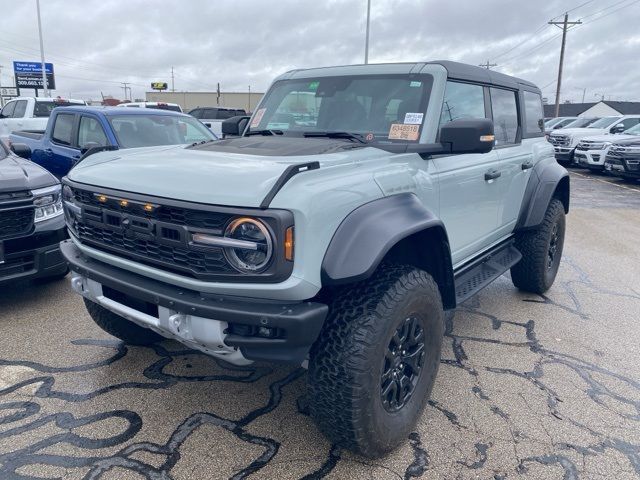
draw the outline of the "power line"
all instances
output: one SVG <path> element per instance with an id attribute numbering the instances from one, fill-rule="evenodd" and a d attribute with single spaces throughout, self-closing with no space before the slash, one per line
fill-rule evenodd
<path id="1" fill-rule="evenodd" d="M 487 64 L 481 64 L 477 65 L 485 68 L 488 70 L 492 69 L 490 68 L 492 67 L 494 67 L 498 66 L 498 65 L 494 63 L 490 63 L 488 59 L 486 63 Z"/>

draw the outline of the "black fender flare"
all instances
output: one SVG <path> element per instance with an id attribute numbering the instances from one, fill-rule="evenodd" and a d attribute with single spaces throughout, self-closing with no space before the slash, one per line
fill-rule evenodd
<path id="1" fill-rule="evenodd" d="M 443 247 L 432 253 L 440 256 L 439 263 L 442 267 L 438 269 L 436 280 L 447 294 L 453 285 L 453 275 L 450 250 L 446 230 L 441 220 L 421 203 L 415 194 L 403 193 L 371 201 L 357 208 L 347 215 L 336 230 L 323 259 L 322 268 L 322 285 L 337 285 L 351 283 L 367 279 L 373 274 L 382 260 L 392 248 L 405 239 L 428 230 L 436 230 Z M 451 305 L 451 298 L 443 293 L 445 305 Z M 422 252 L 428 254 L 432 252 Z"/>
<path id="2" fill-rule="evenodd" d="M 567 170 L 555 161 L 555 159 L 538 163 L 533 170 L 526 188 L 518 220 L 516 226 L 516 230 L 534 228 L 541 224 L 548 206 L 552 198 L 560 186 L 559 196 L 565 208 L 565 213 L 569 212 L 569 199 L 570 195 L 569 176 Z"/>

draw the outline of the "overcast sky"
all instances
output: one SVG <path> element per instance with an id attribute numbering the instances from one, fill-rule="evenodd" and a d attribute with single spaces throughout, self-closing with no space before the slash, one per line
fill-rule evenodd
<path id="1" fill-rule="evenodd" d="M 101 93 L 123 98 L 120 82 L 132 82 L 133 98 L 143 98 L 151 81 L 171 81 L 170 70 L 175 67 L 175 90 L 212 91 L 219 81 L 223 91 L 265 91 L 273 77 L 292 68 L 363 63 L 366 0 L 173 0 L 40 0 L 46 60 L 55 64 L 57 95 L 98 99 Z M 490 60 L 498 71 L 523 77 L 536 83 L 553 102 L 562 31 L 546 22 L 570 9 L 570 20 L 583 19 L 584 24 L 568 31 L 562 98 L 580 102 L 586 87 L 585 101 L 593 101 L 603 93 L 609 100 L 640 100 L 640 0 L 555 0 L 536 1 L 524 0 L 372 0 L 370 63 L 447 59 L 476 64 Z M 12 60 L 39 61 L 39 49 L 35 0 L 2 0 L 0 55 L 3 86 L 12 85 Z"/>

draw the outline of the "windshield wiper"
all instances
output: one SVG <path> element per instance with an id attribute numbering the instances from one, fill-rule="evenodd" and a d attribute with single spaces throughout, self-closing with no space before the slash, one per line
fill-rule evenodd
<path id="1" fill-rule="evenodd" d="M 281 130 L 261 129 L 263 130 L 249 130 L 245 135 L 245 136 L 256 135 L 271 135 L 269 136 L 278 135 L 283 135 L 283 131 Z"/>
<path id="2" fill-rule="evenodd" d="M 304 132 L 302 136 L 311 138 L 316 137 L 337 138 L 341 138 L 353 140 L 357 141 L 361 143 L 366 144 L 367 142 L 362 138 L 363 136 L 359 134 L 346 132 L 336 131 L 323 132 L 319 131 L 320 132 Z"/>

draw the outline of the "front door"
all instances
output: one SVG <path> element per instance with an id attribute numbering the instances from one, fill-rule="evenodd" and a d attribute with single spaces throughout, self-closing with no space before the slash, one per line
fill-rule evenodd
<path id="1" fill-rule="evenodd" d="M 440 216 L 445 225 L 448 235 L 454 264 L 461 262 L 499 239 L 498 228 L 498 217 L 504 181 L 497 152 L 493 151 L 485 154 L 464 154 L 432 158 L 438 179 L 440 195 Z M 440 124 L 462 118 L 486 118 L 490 115 L 486 108 L 486 90 L 483 86 L 449 81 L 447 84 Z"/>

